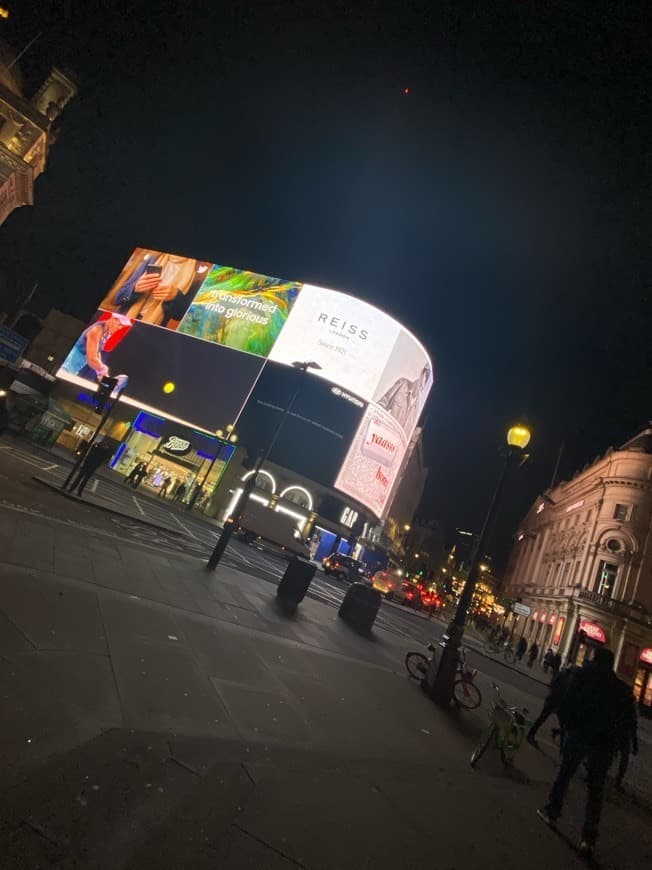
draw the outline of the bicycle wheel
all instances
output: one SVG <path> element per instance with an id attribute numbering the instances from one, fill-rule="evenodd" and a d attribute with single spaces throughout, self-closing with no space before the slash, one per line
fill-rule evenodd
<path id="1" fill-rule="evenodd" d="M 495 733 L 495 726 L 492 724 L 487 731 L 481 742 L 472 753 L 470 760 L 471 767 L 474 767 L 486 751 Z"/>
<path id="2" fill-rule="evenodd" d="M 506 735 L 500 749 L 501 759 L 504 764 L 507 765 L 511 764 L 518 749 L 521 741 L 519 732 L 516 727 L 512 727 Z"/>
<path id="3" fill-rule="evenodd" d="M 408 672 L 409 676 L 415 679 L 422 679 L 426 671 L 428 664 L 427 656 L 419 652 L 408 652 L 405 658 L 405 665 Z"/>
<path id="4" fill-rule="evenodd" d="M 505 661 L 509 664 L 513 664 L 515 661 L 515 654 L 511 648 L 506 648 L 504 652 L 504 657 Z"/>
<path id="5" fill-rule="evenodd" d="M 480 706 L 482 700 L 480 691 L 474 683 L 461 679 L 455 681 L 453 689 L 455 702 L 460 706 L 466 709 L 474 709 Z"/>

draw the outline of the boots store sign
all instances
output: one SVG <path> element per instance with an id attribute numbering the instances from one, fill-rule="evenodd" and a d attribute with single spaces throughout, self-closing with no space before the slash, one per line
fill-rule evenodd
<path id="1" fill-rule="evenodd" d="M 186 456 L 191 450 L 192 448 L 189 440 L 173 435 L 165 439 L 161 447 L 162 450 L 173 455 L 180 456 Z"/>

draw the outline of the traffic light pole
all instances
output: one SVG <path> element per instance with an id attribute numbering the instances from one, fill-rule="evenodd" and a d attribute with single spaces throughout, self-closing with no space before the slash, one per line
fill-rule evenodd
<path id="1" fill-rule="evenodd" d="M 214 570 L 218 565 L 244 511 L 255 484 L 259 472 L 264 464 L 268 459 L 274 447 L 286 420 L 292 410 L 301 389 L 301 380 L 308 369 L 308 365 L 300 365 L 300 371 L 299 382 L 282 416 L 271 440 L 267 446 L 264 453 L 259 457 L 251 474 L 245 483 L 244 487 L 224 524 L 224 528 L 206 565 L 206 570 Z"/>
<path id="2" fill-rule="evenodd" d="M 101 432 L 102 428 L 106 423 L 119 400 L 119 396 L 112 402 L 108 403 L 105 407 L 99 423 L 84 451 L 79 455 L 72 468 L 68 476 L 60 488 L 65 491 L 75 475 Z"/>

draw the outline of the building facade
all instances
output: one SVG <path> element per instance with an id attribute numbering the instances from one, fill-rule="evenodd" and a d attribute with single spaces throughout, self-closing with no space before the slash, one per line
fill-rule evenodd
<path id="1" fill-rule="evenodd" d="M 49 148 L 54 141 L 55 135 L 53 124 L 67 104 L 78 93 L 75 84 L 60 70 L 54 68 L 33 97 L 28 99 L 24 96 L 21 77 L 12 59 L 12 51 L 5 45 L 0 43 L 0 225 L 17 207 L 34 204 L 34 181 L 44 171 Z"/>
<path id="2" fill-rule="evenodd" d="M 523 635 L 529 644 L 536 642 L 542 655 L 548 647 L 560 653 L 564 661 L 581 663 L 594 647 L 605 643 L 615 653 L 617 673 L 632 684 L 642 710 L 652 712 L 652 427 L 645 430 L 618 449 L 612 449 L 569 481 L 553 487 L 536 500 L 521 524 L 509 561 L 504 586 L 504 595 L 531 608 L 529 616 L 511 616 L 515 636 Z"/>

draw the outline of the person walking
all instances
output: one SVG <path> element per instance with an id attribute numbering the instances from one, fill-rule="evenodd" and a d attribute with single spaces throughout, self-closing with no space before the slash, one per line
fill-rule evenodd
<path id="1" fill-rule="evenodd" d="M 179 484 L 174 493 L 173 498 L 173 502 L 181 502 L 185 494 L 187 488 L 186 483 L 182 481 Z"/>
<path id="2" fill-rule="evenodd" d="M 536 640 L 531 646 L 528 655 L 527 667 L 531 669 L 535 660 L 538 658 L 539 653 L 539 649 Z"/>
<path id="3" fill-rule="evenodd" d="M 539 748 L 536 738 L 537 732 L 547 719 L 554 713 L 560 716 L 560 708 L 571 681 L 576 672 L 580 670 L 578 666 L 570 666 L 559 673 L 551 682 L 548 694 L 544 702 L 541 712 L 537 718 L 532 724 L 529 730 L 526 738 L 529 743 L 536 748 Z M 560 733 L 563 729 L 563 723 L 560 719 Z"/>
<path id="4" fill-rule="evenodd" d="M 166 498 L 167 491 L 170 486 L 172 482 L 171 477 L 166 475 L 163 480 L 159 489 L 158 496 L 162 498 Z"/>
<path id="5" fill-rule="evenodd" d="M 527 642 L 522 635 L 518 643 L 516 651 L 516 658 L 519 663 L 525 654 L 527 650 Z"/>
<path id="6" fill-rule="evenodd" d="M 593 661 L 578 670 L 571 680 L 560 706 L 565 732 L 559 769 L 550 791 L 547 804 L 536 812 L 546 824 L 553 827 L 561 815 L 567 790 L 575 773 L 582 762 L 586 763 L 588 793 L 579 851 L 587 858 L 591 857 L 597 840 L 606 775 L 618 744 L 618 735 L 624 720 L 624 708 L 623 691 L 613 670 L 614 656 L 606 647 L 597 649 Z"/>
<path id="7" fill-rule="evenodd" d="M 145 464 L 139 461 L 134 466 L 128 475 L 123 482 L 132 486 L 135 486 L 135 482 L 141 470 L 141 467 Z"/>
<path id="8" fill-rule="evenodd" d="M 551 648 L 549 647 L 546 652 L 543 659 L 543 670 L 546 674 L 550 668 L 551 670 L 554 657 L 554 654 Z"/>
<path id="9" fill-rule="evenodd" d="M 553 673 L 553 680 L 560 673 L 562 662 L 562 658 L 559 652 L 553 654 L 551 666 Z"/>
<path id="10" fill-rule="evenodd" d="M 617 741 L 618 739 L 617 750 L 619 757 L 615 788 L 620 792 L 624 792 L 623 780 L 629 764 L 630 753 L 635 756 L 638 754 L 638 716 L 637 707 L 631 687 L 622 680 L 619 680 L 619 688 L 622 695 L 622 719 L 618 724 Z"/>
<path id="11" fill-rule="evenodd" d="M 133 481 L 132 486 L 136 490 L 147 476 L 149 472 L 147 465 L 147 463 L 143 461 L 140 465 L 139 470 Z"/>
<path id="12" fill-rule="evenodd" d="M 86 485 L 101 465 L 107 461 L 114 450 L 109 445 L 101 441 L 96 441 L 90 448 L 81 464 L 75 477 L 69 485 L 68 488 L 69 493 L 76 489 L 79 497 L 81 497 Z"/>

